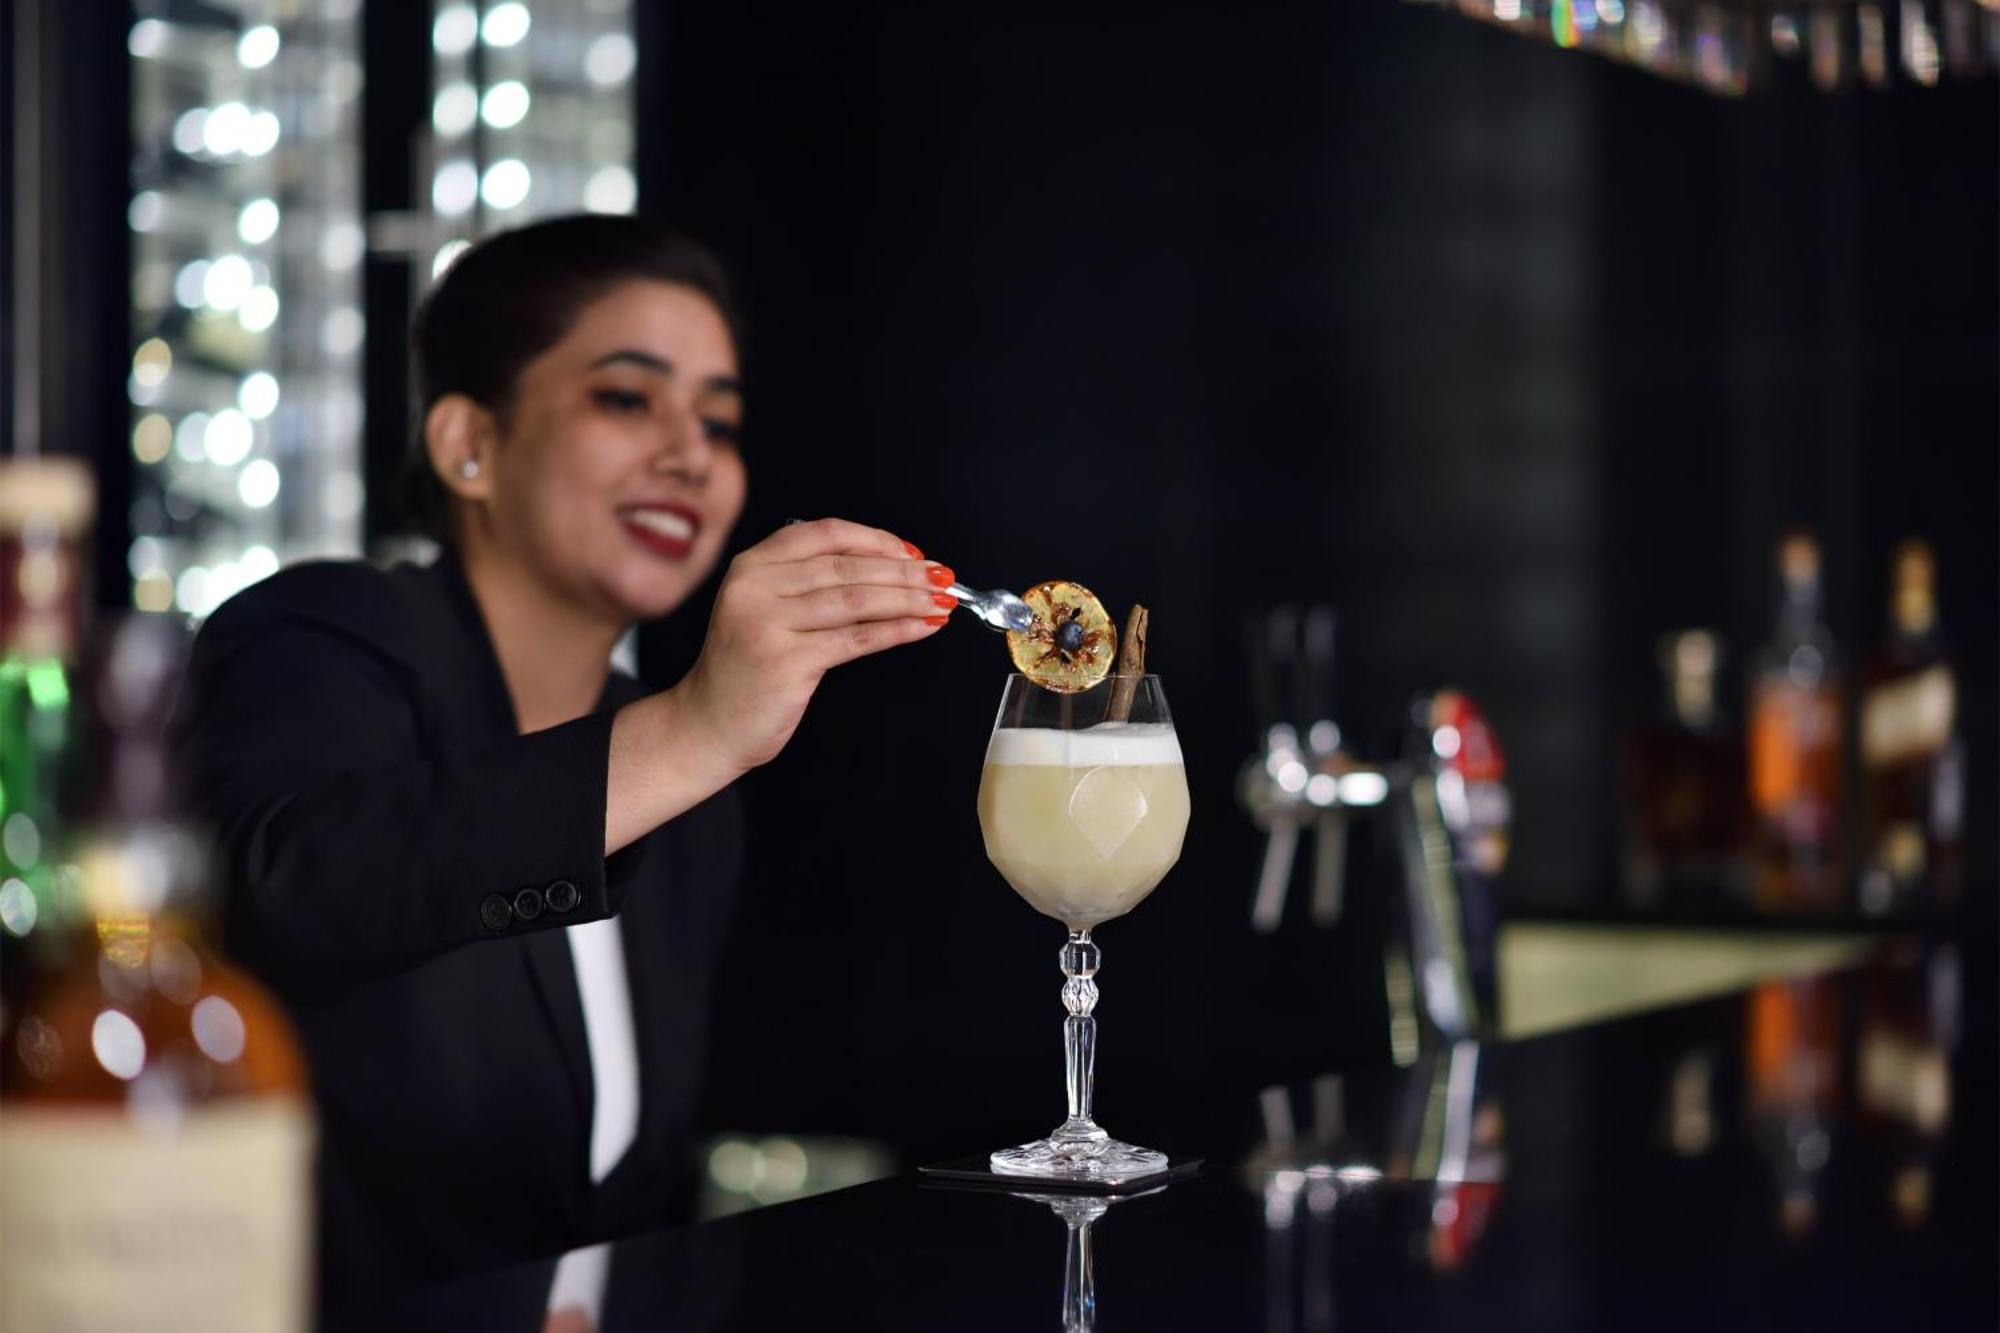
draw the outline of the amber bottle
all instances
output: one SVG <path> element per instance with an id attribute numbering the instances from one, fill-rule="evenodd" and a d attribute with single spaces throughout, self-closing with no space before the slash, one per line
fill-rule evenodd
<path id="1" fill-rule="evenodd" d="M 61 832 L 80 894 L 66 930 L 72 946 L 28 984 L 0 1040 L 0 1325 L 9 1328 L 179 1328 L 257 1331 L 303 1329 L 309 1319 L 312 1115 L 299 1049 L 275 1002 L 204 943 L 203 924 L 210 880 L 201 837 L 182 820 L 164 724 L 180 664 L 185 631 L 164 616 L 133 615 L 111 627 L 84 673 L 78 701 L 87 775 Z"/>

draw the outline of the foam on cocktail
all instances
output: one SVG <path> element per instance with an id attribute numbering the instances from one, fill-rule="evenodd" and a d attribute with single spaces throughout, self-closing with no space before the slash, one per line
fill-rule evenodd
<path id="1" fill-rule="evenodd" d="M 1091 728 L 1067 731 L 1051 728 L 998 728 L 992 733 L 985 762 L 990 765 L 1022 765 L 1076 767 L 1155 765 L 1179 765 L 1184 762 L 1174 728 L 1170 724 L 1107 722 Z"/>

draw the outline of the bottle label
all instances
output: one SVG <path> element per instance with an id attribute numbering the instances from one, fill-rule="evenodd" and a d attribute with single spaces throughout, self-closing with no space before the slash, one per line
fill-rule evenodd
<path id="1" fill-rule="evenodd" d="M 306 1106 L 290 1100 L 259 1100 L 194 1107 L 172 1124 L 149 1125 L 115 1108 L 7 1104 L 0 1119 L 0 1327 L 25 1330 L 125 1330 L 142 1333 L 304 1330 L 309 1326 L 312 1122 Z"/>
<path id="2" fill-rule="evenodd" d="M 1753 697 L 1750 733 L 1751 794 L 1756 807 L 1762 814 L 1785 822 L 1816 826 L 1799 832 L 1816 837 L 1819 822 L 1831 823 L 1839 791 L 1839 746 L 1840 724 L 1837 696 L 1829 689 L 1772 684 L 1761 687 Z"/>
<path id="3" fill-rule="evenodd" d="M 1918 673 L 1877 686 L 1864 699 L 1861 718 L 1861 747 L 1864 763 L 1870 767 L 1881 767 L 1944 748 L 1954 722 L 1955 696 L 1953 677 L 1945 666 L 1935 666 Z"/>

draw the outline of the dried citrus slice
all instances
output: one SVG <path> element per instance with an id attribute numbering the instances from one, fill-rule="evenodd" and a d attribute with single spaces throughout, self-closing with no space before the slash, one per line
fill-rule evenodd
<path id="1" fill-rule="evenodd" d="M 1108 675 L 1115 662 L 1118 647 L 1116 631 L 1101 602 L 1083 585 L 1064 581 L 1046 581 L 1024 592 L 1023 600 L 1034 614 L 1034 623 L 1025 630 L 1007 632 L 1010 655 L 1019 671 L 1035 684 L 1058 693 L 1078 693 L 1094 687 Z"/>

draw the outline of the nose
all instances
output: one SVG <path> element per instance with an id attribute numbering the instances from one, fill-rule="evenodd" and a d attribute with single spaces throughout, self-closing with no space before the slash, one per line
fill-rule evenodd
<path id="1" fill-rule="evenodd" d="M 652 459 L 652 469 L 666 475 L 677 475 L 697 485 L 706 481 L 716 450 L 693 403 L 675 400 L 668 409 L 662 440 Z"/>

